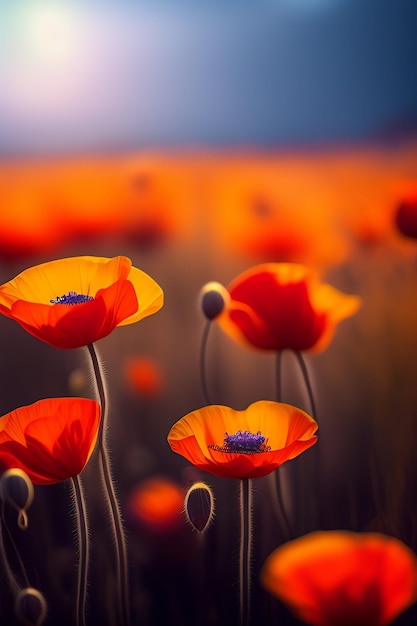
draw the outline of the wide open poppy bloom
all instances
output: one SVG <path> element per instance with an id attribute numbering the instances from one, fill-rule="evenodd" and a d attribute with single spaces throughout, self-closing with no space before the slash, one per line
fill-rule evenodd
<path id="1" fill-rule="evenodd" d="M 163 306 L 163 292 L 159 285 L 145 273 L 132 266 L 130 259 L 123 256 L 111 258 L 85 256 L 61 259 L 35 266 L 24 271 L 11 281 L 0 286 L 0 312 L 16 321 L 26 330 L 39 339 L 57 348 L 70 349 L 88 345 L 108 335 L 115 327 L 134 323 L 158 311 Z"/>
<path id="2" fill-rule="evenodd" d="M 345 531 L 318 531 L 289 542 L 280 547 L 269 556 L 261 570 L 261 581 L 265 588 L 289 606 L 298 618 L 314 626 L 387 626 L 401 613 L 417 600 L 417 559 L 410 549 L 397 539 L 376 533 L 357 533 Z"/>
<path id="3" fill-rule="evenodd" d="M 0 469 L 18 468 L 24 470 L 34 484 L 48 484 L 57 483 L 77 475 L 82 471 L 90 457 L 95 446 L 100 420 L 101 407 L 96 401 L 83 398 L 56 398 L 41 400 L 33 404 L 16 409 L 0 418 Z"/>
<path id="4" fill-rule="evenodd" d="M 270 263 L 256 266 L 239 275 L 228 287 L 230 299 L 216 320 L 225 332 L 238 341 L 256 348 L 276 351 L 286 349 L 291 349 L 298 352 L 308 350 L 317 352 L 327 347 L 334 333 L 337 323 L 355 313 L 360 305 L 360 298 L 356 296 L 346 295 L 329 285 L 320 283 L 314 272 L 301 264 Z"/>
<path id="5" fill-rule="evenodd" d="M 218 476 L 240 479 L 258 477 L 269 474 L 285 462 L 295 457 L 313 445 L 317 439 L 315 433 L 318 427 L 314 419 L 300 409 L 286 404 L 269 401 L 258 401 L 241 411 L 225 406 L 213 405 L 191 412 L 179 420 L 171 429 L 168 435 L 168 442 L 173 451 L 185 457 L 195 466 Z"/>

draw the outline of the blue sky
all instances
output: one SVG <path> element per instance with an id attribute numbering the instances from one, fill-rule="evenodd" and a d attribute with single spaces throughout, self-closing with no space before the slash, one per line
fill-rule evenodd
<path id="1" fill-rule="evenodd" d="M 367 138 L 385 128 L 417 119 L 417 3 L 413 0 L 267 0 L 253 2 L 232 0 L 216 1 L 99 1 L 1 0 L 0 11 L 0 151 L 3 155 L 136 148 L 157 146 L 282 145 Z"/>

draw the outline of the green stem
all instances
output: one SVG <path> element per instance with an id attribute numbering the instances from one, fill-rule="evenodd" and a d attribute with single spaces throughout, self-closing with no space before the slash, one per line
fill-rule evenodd
<path id="1" fill-rule="evenodd" d="M 110 463 L 107 448 L 106 437 L 108 413 L 107 406 L 106 391 L 101 363 L 93 343 L 87 346 L 91 358 L 102 415 L 98 435 L 97 443 L 99 458 L 99 467 L 104 489 L 106 504 L 108 509 L 116 554 L 116 574 L 117 592 L 120 620 L 120 626 L 127 626 L 129 622 L 128 595 L 128 576 L 126 543 L 123 528 L 120 511 L 111 474 Z"/>
<path id="2" fill-rule="evenodd" d="M 78 572 L 76 602 L 76 626 L 85 626 L 85 615 L 87 591 L 87 583 L 89 559 L 89 549 L 88 526 L 85 502 L 81 480 L 78 475 L 71 478 L 71 483 L 75 507 L 78 542 Z"/>
<path id="3" fill-rule="evenodd" d="M 240 479 L 240 520 L 241 528 L 240 551 L 240 626 L 249 626 L 250 622 L 250 600 L 251 584 L 250 573 L 251 569 L 252 537 L 252 487 L 250 478 Z"/>

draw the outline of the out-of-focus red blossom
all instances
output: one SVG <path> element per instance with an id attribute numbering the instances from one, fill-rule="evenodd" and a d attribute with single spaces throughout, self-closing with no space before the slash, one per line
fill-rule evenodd
<path id="1" fill-rule="evenodd" d="M 154 360 L 148 357 L 131 357 L 125 362 L 124 369 L 126 383 L 132 391 L 140 395 L 147 396 L 152 396 L 156 395 L 160 392 L 162 385 L 162 379 L 160 369 Z"/>
<path id="2" fill-rule="evenodd" d="M 226 406 L 216 405 L 207 406 L 186 415 L 173 425 L 168 435 L 168 443 L 173 451 L 181 455 L 198 468 L 221 477 L 242 479 L 265 476 L 287 461 L 293 459 L 316 443 L 318 425 L 312 417 L 298 408 L 286 404 L 269 401 L 259 401 L 240 411 Z"/>
<path id="3" fill-rule="evenodd" d="M 88 158 L 82 157 L 58 160 L 14 161 L 0 165 L 0 196 L 2 200 L 0 215 L 0 258 L 13 259 L 56 250 L 63 244 L 106 236 L 126 238 L 140 247 L 149 247 L 185 231 L 187 235 L 192 227 L 195 202 L 194 196 L 195 160 L 173 155 L 141 154 L 134 155 L 100 156 Z"/>
<path id="4" fill-rule="evenodd" d="M 94 448 L 97 437 L 100 419 L 100 406 L 96 401 L 83 398 L 56 398 L 42 400 L 30 405 L 19 408 L 5 415 L 0 418 L 0 468 L 4 470 L 15 468 L 24 470 L 34 484 L 49 484 L 61 482 L 80 473 L 88 462 Z"/>
<path id="5" fill-rule="evenodd" d="M 127 503 L 127 513 L 132 522 L 147 528 L 148 530 L 158 532 L 167 532 L 176 528 L 182 520 L 182 515 L 184 499 L 184 492 L 182 488 L 171 480 L 159 477 L 146 479 L 137 485 L 130 493 Z"/>
<path id="6" fill-rule="evenodd" d="M 0 313 L 15 320 L 28 332 L 48 344 L 61 349 L 72 349 L 90 344 L 110 334 L 116 327 L 134 323 L 158 311 L 163 306 L 163 292 L 159 285 L 144 272 L 132 266 L 131 260 L 123 256 L 111 258 L 84 256 L 57 260 L 37 265 L 22 272 L 12 280 L 0 286 Z"/>
<path id="7" fill-rule="evenodd" d="M 345 294 L 327 284 L 321 283 L 313 270 L 298 264 L 278 264 L 270 263 L 256 266 L 239 275 L 228 287 L 230 299 L 216 320 L 225 332 L 240 343 L 262 350 L 276 350 L 290 349 L 296 351 L 310 351 L 317 352 L 326 348 L 331 341 L 337 325 L 340 321 L 354 314 L 359 309 L 361 301 L 359 297 Z"/>
<path id="8" fill-rule="evenodd" d="M 299 619 L 313 626 L 387 626 L 417 600 L 417 558 L 411 550 L 397 539 L 376 533 L 356 533 L 345 531 L 318 531 L 287 543 L 277 549 L 268 557 L 261 571 L 261 581 L 264 587 L 287 605 Z"/>
<path id="9" fill-rule="evenodd" d="M 315 162 L 304 155 L 300 155 L 295 159 L 287 155 L 262 155 L 247 157 L 236 155 L 226 161 L 214 171 L 210 195 L 212 206 L 210 215 L 214 238 L 229 250 L 258 261 L 293 262 L 304 263 L 318 267 L 332 266 L 344 260 L 349 252 L 349 241 L 340 229 L 333 207 L 332 188 L 324 172 L 314 168 Z"/>
<path id="10" fill-rule="evenodd" d="M 399 203 L 394 216 L 396 226 L 401 233 L 407 237 L 417 239 L 417 191 L 416 195 L 405 198 Z"/>

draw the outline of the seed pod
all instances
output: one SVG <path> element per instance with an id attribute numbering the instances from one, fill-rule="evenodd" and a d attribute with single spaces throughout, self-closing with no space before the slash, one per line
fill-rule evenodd
<path id="1" fill-rule="evenodd" d="M 226 288 L 218 282 L 209 282 L 200 290 L 200 302 L 201 308 L 205 316 L 209 321 L 215 318 L 219 315 L 230 300 L 230 296 Z"/>
<path id="2" fill-rule="evenodd" d="M 33 485 L 29 477 L 23 470 L 16 468 L 8 469 L 1 477 L 0 482 L 0 498 L 14 508 L 18 513 L 17 523 L 21 529 L 26 529 L 28 525 L 27 509 L 30 507 L 34 497 L 34 490 Z"/>
<path id="3" fill-rule="evenodd" d="M 185 497 L 184 504 L 184 510 L 187 520 L 199 533 L 203 533 L 208 528 L 214 517 L 214 497 L 211 488 L 203 482 L 197 482 L 190 487 Z"/>
<path id="4" fill-rule="evenodd" d="M 17 594 L 15 601 L 15 611 L 16 615 L 21 622 L 27 626 L 41 626 L 46 618 L 47 612 L 47 606 L 46 601 L 42 593 L 36 589 L 31 587 L 23 589 Z"/>

